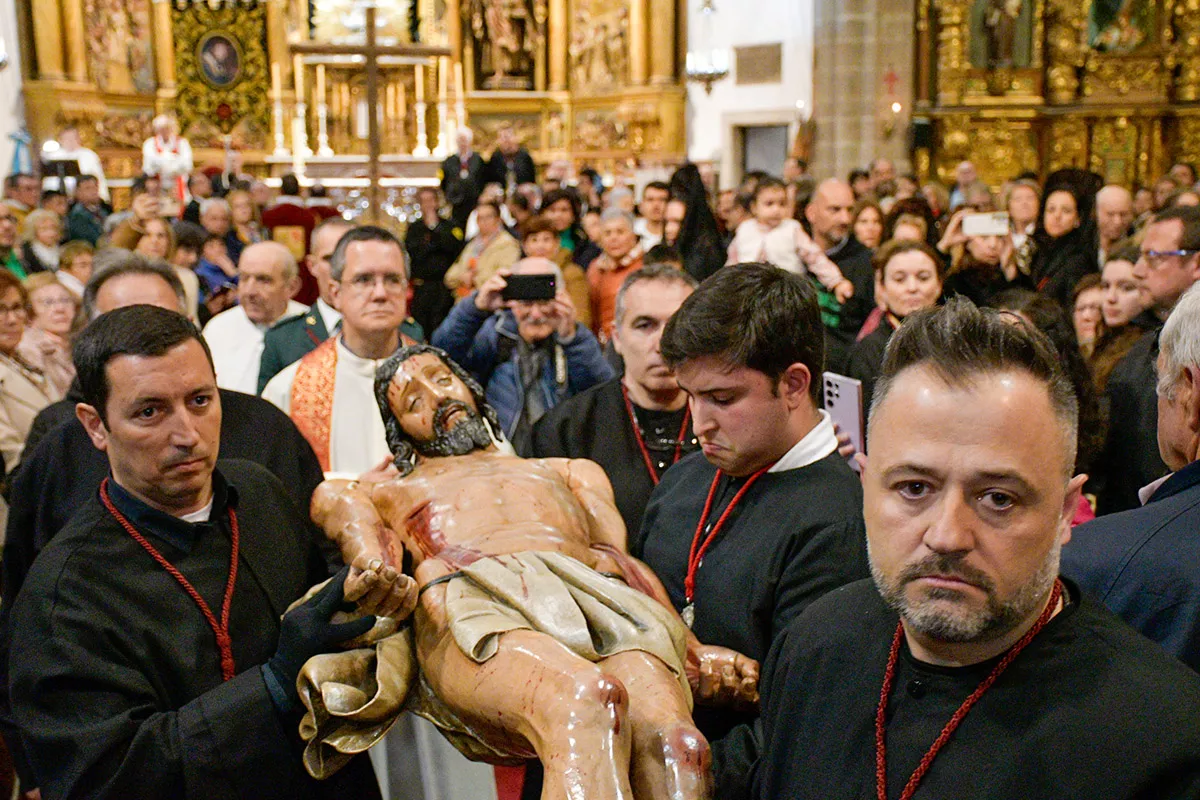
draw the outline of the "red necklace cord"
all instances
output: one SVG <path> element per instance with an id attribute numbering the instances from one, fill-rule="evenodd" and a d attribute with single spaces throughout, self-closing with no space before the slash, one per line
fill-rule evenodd
<path id="1" fill-rule="evenodd" d="M 1046 625 L 1053 615 L 1063 591 L 1062 582 L 1056 579 L 1047 605 L 1035 623 L 1017 643 L 1013 645 L 988 675 L 952 716 L 907 782 L 900 796 L 900 800 L 910 800 L 920 782 L 929 770 L 935 758 L 971 708 L 993 684 L 1018 655 Z M 892 688 L 904 629 L 902 623 L 898 623 L 891 648 L 877 712 L 875 729 L 876 755 L 877 800 L 887 800 L 885 721 L 887 704 Z"/>
<path id="2" fill-rule="evenodd" d="M 755 482 L 767 472 L 775 464 L 772 462 L 751 475 L 726 508 L 701 545 L 700 540 L 705 522 L 710 514 L 716 490 L 722 474 L 719 470 L 714 477 L 703 511 L 695 532 L 690 550 L 685 581 L 685 590 L 687 602 L 692 604 L 695 588 L 695 581 L 698 568 L 707 550 L 721 530 L 731 513 Z"/>
<path id="3" fill-rule="evenodd" d="M 229 513 L 231 528 L 231 554 L 229 574 L 222 605 L 220 624 L 216 619 L 206 602 L 183 574 L 165 559 L 162 555 L 132 524 L 112 503 L 108 490 L 108 477 L 100 486 L 100 494 L 103 504 L 118 522 L 135 541 L 144 548 L 155 561 L 175 579 L 200 609 L 214 634 L 219 648 L 223 680 L 228 681 L 236 675 L 229 626 L 230 609 L 236 581 L 239 551 L 239 528 L 235 511 L 230 506 Z"/>
<path id="4" fill-rule="evenodd" d="M 645 443 L 643 434 L 636 418 L 633 406 L 626 387 L 622 382 L 621 389 L 626 407 L 634 432 L 637 443 L 651 478 L 653 485 L 658 486 L 660 479 L 655 469 L 647 447 Z M 679 433 L 676 440 L 676 445 L 672 466 L 680 460 L 682 452 L 683 441 L 690 422 L 690 407 L 685 412 Z"/>

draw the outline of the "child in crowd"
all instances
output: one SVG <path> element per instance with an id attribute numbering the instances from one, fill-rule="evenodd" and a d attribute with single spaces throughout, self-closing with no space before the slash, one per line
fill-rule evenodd
<path id="1" fill-rule="evenodd" d="M 786 187 L 779 179 L 763 178 L 756 184 L 751 210 L 754 218 L 744 220 L 738 227 L 729 249 L 728 264 L 752 262 L 768 263 L 794 273 L 811 272 L 821 285 L 834 294 L 839 303 L 843 303 L 853 295 L 853 285 L 802 228 L 798 221 L 789 217 Z"/>

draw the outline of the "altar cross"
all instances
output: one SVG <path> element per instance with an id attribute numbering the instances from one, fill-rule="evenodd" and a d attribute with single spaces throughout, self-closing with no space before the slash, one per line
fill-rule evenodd
<path id="1" fill-rule="evenodd" d="M 377 42 L 376 29 L 376 4 L 372 2 L 365 6 L 365 40 L 364 44 L 297 43 L 290 46 L 292 51 L 301 54 L 332 55 L 355 55 L 364 57 L 366 68 L 366 100 L 368 107 L 368 175 L 370 183 L 368 189 L 368 219 L 378 222 L 381 207 L 379 195 L 380 185 L 380 140 L 378 127 L 379 57 L 386 56 L 421 57 L 432 60 L 437 57 L 450 55 L 450 48 L 418 44 L 382 45 Z"/>

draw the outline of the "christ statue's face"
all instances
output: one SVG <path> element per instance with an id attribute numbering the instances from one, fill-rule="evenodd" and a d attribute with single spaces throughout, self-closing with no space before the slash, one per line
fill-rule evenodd
<path id="1" fill-rule="evenodd" d="M 428 456 L 461 455 L 491 444 L 491 437 L 470 390 L 436 353 L 419 353 L 401 364 L 388 389 L 388 406 L 419 453 Z"/>

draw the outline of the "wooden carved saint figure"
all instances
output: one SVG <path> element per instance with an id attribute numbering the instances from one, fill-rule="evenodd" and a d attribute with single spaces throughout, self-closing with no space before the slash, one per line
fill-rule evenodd
<path id="1" fill-rule="evenodd" d="M 472 0 L 470 15 L 472 31 L 480 54 L 479 69 L 485 89 L 532 89 L 533 56 L 538 37 L 536 17 L 527 0 Z"/>
<path id="2" fill-rule="evenodd" d="M 697 702 L 737 704 L 757 703 L 757 664 L 731 651 L 699 644 L 679 619 L 654 574 L 625 551 L 625 530 L 606 477 L 598 465 L 584 460 L 518 458 L 499 449 L 492 437 L 498 423 L 472 378 L 434 347 L 405 347 L 381 366 L 374 384 L 398 473 L 375 481 L 325 481 L 313 497 L 314 518 L 339 545 L 345 561 L 387 571 L 409 565 L 421 592 L 411 631 L 420 676 L 402 705 L 411 665 L 402 646 L 313 658 L 305 668 L 306 734 L 325 755 L 307 763 L 336 766 L 336 752 L 357 751 L 374 743 L 403 707 L 431 720 L 468 757 L 493 763 L 515 763 L 537 756 L 545 766 L 544 798 L 708 798 L 709 746 L 689 716 L 695 690 Z"/>

